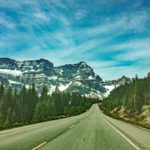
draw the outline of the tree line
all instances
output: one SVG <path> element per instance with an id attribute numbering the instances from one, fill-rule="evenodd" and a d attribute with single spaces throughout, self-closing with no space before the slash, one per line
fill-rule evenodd
<path id="1" fill-rule="evenodd" d="M 55 91 L 50 95 L 48 94 L 48 90 L 46 86 L 44 86 L 40 95 L 41 96 L 38 95 L 34 84 L 29 87 L 31 88 L 27 89 L 24 85 L 22 88 L 18 93 L 17 89 L 13 90 L 10 86 L 7 90 L 5 90 L 3 83 L 1 83 L 0 88 L 0 129 L 9 128 L 16 126 L 19 126 L 34 123 L 50 120 L 58 118 L 70 116 L 79 114 L 84 112 L 91 107 L 92 104 L 95 103 L 100 102 L 96 99 L 88 98 L 77 93 L 73 93 L 71 94 L 64 92 L 60 92 L 57 87 Z"/>
<path id="2" fill-rule="evenodd" d="M 150 105 L 150 76 L 147 77 L 142 79 L 138 79 L 138 78 L 137 74 L 136 76 L 132 81 L 131 83 L 127 84 L 123 85 L 125 86 L 120 86 L 114 89 L 107 98 L 105 98 L 101 104 L 103 107 L 110 111 L 116 109 L 116 111 L 119 111 L 123 105 L 126 112 L 131 115 L 137 115 L 141 114 L 142 110 L 142 107 L 145 105 Z"/>

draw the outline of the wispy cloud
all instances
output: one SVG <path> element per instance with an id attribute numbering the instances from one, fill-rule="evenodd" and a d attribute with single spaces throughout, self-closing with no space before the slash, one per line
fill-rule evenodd
<path id="1" fill-rule="evenodd" d="M 36 13 L 34 15 L 36 18 L 44 20 L 49 21 L 49 18 L 44 14 L 40 12 Z"/>
<path id="2" fill-rule="evenodd" d="M 76 20 L 78 20 L 83 19 L 86 15 L 86 11 L 84 10 L 79 10 L 75 12 L 74 15 Z"/>
<path id="3" fill-rule="evenodd" d="M 58 7 L 65 9 L 67 9 L 67 7 L 63 2 L 62 0 L 51 0 L 50 3 L 53 4 Z"/>
<path id="4" fill-rule="evenodd" d="M 128 0 L 120 1 L 115 0 L 111 2 L 108 0 L 99 1 L 99 0 L 94 1 L 88 0 L 84 3 L 80 0 L 77 2 L 74 0 L 70 1 L 50 0 L 52 1 L 42 0 L 44 1 L 28 0 L 23 1 L 13 0 L 15 1 L 8 0 L 7 1 L 0 0 L 0 57 L 12 57 L 15 59 L 36 59 L 42 57 L 48 59 L 58 65 L 69 63 L 75 63 L 82 60 L 87 61 L 94 69 L 98 73 L 105 79 L 113 79 L 122 75 L 133 76 L 136 72 L 140 73 L 140 62 L 144 66 L 141 75 L 144 76 L 149 67 L 150 49 L 150 32 L 149 28 L 150 24 L 149 20 L 150 16 L 149 12 L 150 7 L 145 5 L 141 0 L 137 2 L 132 2 Z M 129 9 L 129 4 L 131 8 Z"/>

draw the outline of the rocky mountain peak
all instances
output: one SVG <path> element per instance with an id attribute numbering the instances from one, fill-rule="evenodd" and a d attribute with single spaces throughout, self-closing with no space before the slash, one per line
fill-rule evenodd
<path id="1" fill-rule="evenodd" d="M 20 65 L 24 65 L 28 66 L 33 65 L 39 65 L 41 64 L 46 65 L 50 65 L 48 66 L 53 67 L 53 63 L 52 63 L 49 61 L 45 59 L 39 59 L 37 60 L 33 60 L 21 61 L 17 61 L 17 64 Z"/>
<path id="2" fill-rule="evenodd" d="M 0 62 L 10 63 L 14 63 L 17 62 L 13 59 L 8 58 L 4 57 L 5 58 L 0 58 Z"/>
<path id="3" fill-rule="evenodd" d="M 97 98 L 102 99 L 106 92 L 108 93 L 109 91 L 113 89 L 112 84 L 115 84 L 112 82 L 106 82 L 102 80 L 100 76 L 95 74 L 92 68 L 85 62 L 80 62 L 76 64 L 67 64 L 62 66 L 54 67 L 52 63 L 50 61 L 43 59 L 34 60 L 20 61 L 16 61 L 12 59 L 6 58 L 0 58 L 0 81 L 3 81 L 5 85 L 5 88 L 12 87 L 12 89 L 16 88 L 19 90 L 24 85 L 28 88 L 31 84 L 35 84 L 38 92 L 40 93 L 44 85 L 48 87 L 49 93 L 51 93 L 55 90 L 57 86 L 60 91 L 65 91 L 69 93 L 78 92 L 83 95 L 85 95 L 88 97 L 93 97 L 93 96 Z M 118 83 L 117 81 L 114 83 Z"/>
<path id="4" fill-rule="evenodd" d="M 6 69 L 10 68 L 14 69 L 16 66 L 16 61 L 12 59 L 8 58 L 0 58 L 0 68 L 2 69 Z"/>
<path id="5" fill-rule="evenodd" d="M 78 63 L 80 65 L 86 67 L 88 66 L 86 62 L 82 61 Z"/>
<path id="6" fill-rule="evenodd" d="M 42 63 L 49 64 L 53 65 L 53 63 L 52 63 L 48 60 L 41 58 L 40 59 L 34 60 L 29 60 L 23 61 L 19 61 L 17 62 L 28 63 L 35 63 L 39 64 Z"/>
<path id="7" fill-rule="evenodd" d="M 122 83 L 123 86 L 126 82 L 127 83 L 131 82 L 131 79 L 125 76 L 123 76 L 119 79 Z"/>
<path id="8" fill-rule="evenodd" d="M 84 68 L 90 69 L 93 70 L 86 62 L 82 61 L 77 64 L 76 65 L 81 67 Z"/>

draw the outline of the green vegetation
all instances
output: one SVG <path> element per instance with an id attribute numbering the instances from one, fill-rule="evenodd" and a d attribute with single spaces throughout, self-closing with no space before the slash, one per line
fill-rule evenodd
<path id="1" fill-rule="evenodd" d="M 44 86 L 40 96 L 37 95 L 36 89 L 34 83 L 28 90 L 24 85 L 20 92 L 17 92 L 17 90 L 13 91 L 12 90 L 10 86 L 5 92 L 3 82 L 0 86 L 0 129 L 11 128 L 11 127 L 24 125 L 34 123 L 50 120 L 79 114 L 84 112 L 88 109 L 90 108 L 93 103 L 98 102 L 98 100 L 84 97 L 80 95 L 77 93 L 69 94 L 64 92 L 60 92 L 57 88 L 56 90 L 52 95 L 48 95 L 48 91 L 47 87 Z"/>
<path id="2" fill-rule="evenodd" d="M 130 119 L 130 122 L 138 122 L 143 120 L 143 118 L 139 116 L 142 114 L 142 109 L 144 105 L 150 105 L 150 79 L 149 75 L 147 78 L 142 79 L 138 79 L 137 75 L 136 77 L 130 84 L 126 84 L 123 86 L 118 87 L 112 91 L 108 97 L 103 100 L 100 107 L 108 114 L 108 110 L 114 118 L 114 114 L 115 115 L 115 119 L 117 117 L 126 118 L 130 118 L 134 119 L 131 121 Z M 139 124 L 144 124 L 143 122 L 141 123 L 136 123 Z"/>

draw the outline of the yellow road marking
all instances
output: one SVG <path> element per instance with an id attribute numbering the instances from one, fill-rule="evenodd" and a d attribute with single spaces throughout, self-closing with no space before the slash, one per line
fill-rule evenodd
<path id="1" fill-rule="evenodd" d="M 36 150 L 46 144 L 48 142 L 43 142 L 43 143 L 32 149 L 32 150 Z"/>
<path id="2" fill-rule="evenodd" d="M 74 124 L 69 127 L 70 128 L 72 128 L 76 125 Z"/>
<path id="3" fill-rule="evenodd" d="M 81 122 L 85 120 L 83 119 L 81 120 L 79 121 Z"/>

